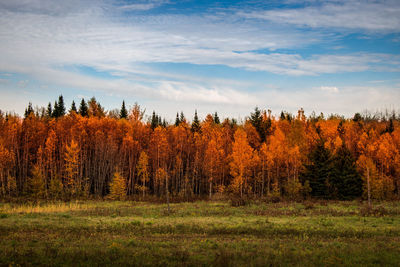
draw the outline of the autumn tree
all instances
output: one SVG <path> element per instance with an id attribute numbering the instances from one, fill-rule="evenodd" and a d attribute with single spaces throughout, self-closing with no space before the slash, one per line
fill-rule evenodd
<path id="1" fill-rule="evenodd" d="M 65 160 L 65 183 L 67 191 L 72 195 L 78 195 L 80 194 L 82 189 L 82 185 L 80 177 L 78 177 L 79 159 L 79 148 L 77 143 L 73 140 L 72 140 L 70 144 L 66 145 Z"/>
<path id="2" fill-rule="evenodd" d="M 138 164 L 137 168 L 138 172 L 138 177 L 139 175 L 142 184 L 141 187 L 143 194 L 143 198 L 145 195 L 145 193 L 147 189 L 146 184 L 149 180 L 148 160 L 148 156 L 147 155 L 143 150 L 140 155 Z"/>
<path id="3" fill-rule="evenodd" d="M 46 192 L 46 187 L 45 178 L 43 173 L 39 165 L 35 165 L 32 171 L 32 175 L 29 183 L 30 187 L 29 188 L 32 194 L 35 198 L 42 198 L 45 196 Z"/>
<path id="4" fill-rule="evenodd" d="M 238 128 L 235 133 L 234 137 L 234 141 L 232 149 L 232 160 L 230 164 L 231 170 L 231 175 L 235 178 L 232 182 L 233 187 L 236 192 L 240 192 L 240 196 L 243 197 L 243 185 L 246 183 L 250 173 L 250 169 L 253 149 L 250 146 L 247 139 L 247 136 L 244 130 L 240 128 Z"/>
<path id="5" fill-rule="evenodd" d="M 206 168 L 208 178 L 209 186 L 209 196 L 211 199 L 212 193 L 212 187 L 213 181 L 214 183 L 216 179 L 216 175 L 218 164 L 220 151 L 219 153 L 218 149 L 217 144 L 215 139 L 213 139 L 207 144 L 207 148 L 205 152 L 205 162 L 204 164 Z"/>
<path id="6" fill-rule="evenodd" d="M 110 193 L 109 198 L 113 200 L 123 200 L 126 198 L 127 190 L 126 182 L 124 178 L 120 172 L 119 171 L 115 171 L 113 177 L 112 181 L 110 184 Z"/>
<path id="7" fill-rule="evenodd" d="M 5 147 L 4 146 L 0 139 L 0 195 L 4 196 L 7 195 L 12 196 L 16 194 L 17 192 L 16 180 L 11 171 L 14 166 L 15 162 L 14 157 L 15 159 L 15 157 L 14 153 Z"/>
<path id="8" fill-rule="evenodd" d="M 93 97 L 88 101 L 88 115 L 91 117 L 104 117 L 105 115 L 104 109 L 101 105 L 96 99 L 97 98 Z"/>

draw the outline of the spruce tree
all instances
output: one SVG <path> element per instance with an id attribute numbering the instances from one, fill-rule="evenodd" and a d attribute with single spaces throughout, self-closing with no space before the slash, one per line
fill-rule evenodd
<path id="1" fill-rule="evenodd" d="M 392 133 L 394 130 L 393 118 L 390 118 L 389 123 L 389 124 L 386 128 L 385 132 Z"/>
<path id="2" fill-rule="evenodd" d="M 268 129 L 270 126 L 264 121 L 260 111 L 258 107 L 256 107 L 254 113 L 251 113 L 251 114 L 249 119 L 254 128 L 256 129 L 259 135 L 262 142 L 264 142 L 266 138 L 266 133 Z"/>
<path id="3" fill-rule="evenodd" d="M 33 103 L 29 102 L 27 109 L 25 109 L 24 117 L 27 118 L 30 114 L 34 113 L 33 106 L 32 108 L 32 104 Z"/>
<path id="4" fill-rule="evenodd" d="M 285 120 L 286 118 L 284 111 L 281 111 L 280 118 L 280 120 Z"/>
<path id="5" fill-rule="evenodd" d="M 180 123 L 185 122 L 186 121 L 183 111 L 181 111 L 180 116 Z"/>
<path id="6" fill-rule="evenodd" d="M 179 126 L 180 122 L 178 111 L 176 115 L 175 126 Z"/>
<path id="7" fill-rule="evenodd" d="M 355 122 L 359 122 L 362 121 L 362 117 L 360 113 L 355 113 L 354 117 L 353 118 L 354 123 Z"/>
<path id="8" fill-rule="evenodd" d="M 69 113 L 73 112 L 77 113 L 77 110 L 76 105 L 74 101 L 72 101 L 71 108 L 69 112 L 71 112 Z"/>
<path id="9" fill-rule="evenodd" d="M 154 129 L 158 126 L 158 117 L 155 113 L 155 111 L 153 111 L 151 121 L 151 129 L 155 130 Z"/>
<path id="10" fill-rule="evenodd" d="M 158 121 L 157 126 L 162 126 L 162 119 L 160 114 L 158 117 Z"/>
<path id="11" fill-rule="evenodd" d="M 128 112 L 125 106 L 125 102 L 123 100 L 121 109 L 120 114 L 120 119 L 127 119 L 128 117 Z"/>
<path id="12" fill-rule="evenodd" d="M 49 102 L 46 112 L 46 117 L 50 118 L 51 116 L 52 118 L 52 112 L 53 112 L 51 103 Z"/>
<path id="13" fill-rule="evenodd" d="M 327 198 L 330 196 L 328 191 L 330 178 L 333 174 L 333 170 L 332 157 L 330 151 L 325 148 L 322 140 L 320 140 L 315 148 L 311 152 L 308 156 L 310 164 L 305 164 L 304 169 L 301 176 L 304 184 L 307 180 L 312 190 L 310 194 L 314 197 L 321 198 Z"/>
<path id="14" fill-rule="evenodd" d="M 191 127 L 191 131 L 194 132 L 199 132 L 201 127 L 200 124 L 200 122 L 198 118 L 197 111 L 196 109 L 195 112 L 195 113 L 193 121 Z"/>
<path id="15" fill-rule="evenodd" d="M 220 120 L 218 116 L 217 112 L 215 112 L 214 115 L 213 119 L 215 124 L 220 124 Z"/>
<path id="16" fill-rule="evenodd" d="M 58 101 L 58 117 L 61 117 L 65 115 L 66 111 L 66 110 L 63 97 L 64 96 L 60 95 Z"/>
<path id="17" fill-rule="evenodd" d="M 356 164 L 354 159 L 349 150 L 343 143 L 333 158 L 333 172 L 330 178 L 329 183 L 331 187 L 331 197 L 336 199 L 345 200 L 350 200 L 361 196 L 362 192 L 362 181 L 361 177 L 356 168 Z"/>
<path id="18" fill-rule="evenodd" d="M 53 108 L 52 117 L 55 118 L 59 117 L 58 112 L 59 112 L 58 105 L 57 101 L 55 101 Z"/>
<path id="19" fill-rule="evenodd" d="M 79 109 L 79 114 L 84 117 L 87 117 L 88 115 L 88 107 L 84 99 L 82 98 Z"/>

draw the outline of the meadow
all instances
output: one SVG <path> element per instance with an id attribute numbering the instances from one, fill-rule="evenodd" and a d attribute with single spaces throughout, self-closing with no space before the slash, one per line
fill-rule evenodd
<path id="1" fill-rule="evenodd" d="M 165 204 L 130 201 L 76 201 L 72 202 L 37 203 L 33 204 L 0 203 L 0 266 L 70 266 L 122 266 L 263 266 L 396 266 L 400 265 L 400 202 L 383 202 L 375 205 L 372 210 L 367 209 L 364 204 L 357 201 L 345 202 L 324 201 L 299 203 L 291 202 L 269 203 L 259 201 L 235 208 L 227 201 L 200 201 L 189 203 L 173 203 L 169 214 Z"/>

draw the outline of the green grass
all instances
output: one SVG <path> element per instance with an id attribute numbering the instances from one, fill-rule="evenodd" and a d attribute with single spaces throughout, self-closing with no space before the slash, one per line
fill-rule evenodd
<path id="1" fill-rule="evenodd" d="M 42 203 L 31 205 L 0 203 L 0 266 L 17 265 L 75 265 L 90 266 L 94 265 L 171 266 L 324 266 L 350 265 L 375 266 L 398 266 L 400 262 L 400 203 L 394 202 L 381 203 L 376 216 L 364 216 L 363 208 L 356 202 L 282 203 L 271 204 L 259 203 L 241 207 L 231 207 L 228 202 L 200 202 L 171 204 L 172 213 L 168 215 L 166 205 L 137 202 L 116 202 L 86 201 L 66 203 Z"/>

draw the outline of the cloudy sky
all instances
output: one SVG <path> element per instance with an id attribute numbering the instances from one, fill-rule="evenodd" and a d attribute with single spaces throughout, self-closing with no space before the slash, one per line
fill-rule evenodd
<path id="1" fill-rule="evenodd" d="M 172 120 L 181 109 L 189 118 L 197 108 L 200 117 L 217 110 L 222 117 L 244 117 L 256 107 L 272 109 L 276 115 L 283 109 L 294 113 L 302 106 L 308 115 L 311 111 L 349 115 L 359 111 L 383 109 L 400 109 L 400 1 L 319 0 L 301 1 L 294 0 L 280 1 L 193 1 L 187 0 L 177 1 L 159 0 L 139 1 L 111 0 L 63 1 L 41 0 L 0 0 L 0 110 L 22 113 L 29 101 L 38 106 L 45 106 L 62 94 L 68 104 L 95 96 L 106 109 L 119 108 L 123 99 L 131 106 L 136 101 L 150 113 L 154 110 Z"/>

